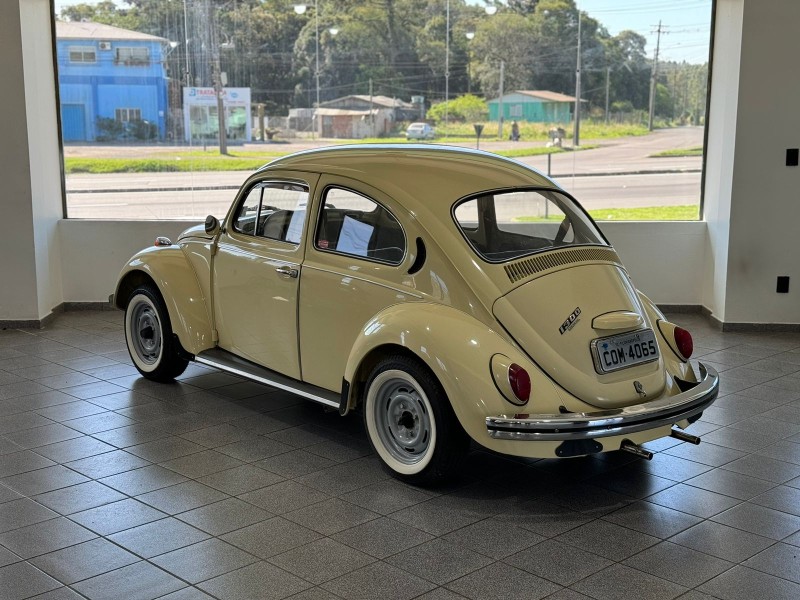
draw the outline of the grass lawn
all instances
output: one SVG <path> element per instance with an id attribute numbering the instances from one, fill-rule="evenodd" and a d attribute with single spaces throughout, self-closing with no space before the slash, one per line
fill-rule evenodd
<path id="1" fill-rule="evenodd" d="M 235 151 L 225 155 L 220 155 L 217 150 L 192 150 L 159 158 L 88 158 L 66 157 L 65 168 L 67 174 L 82 173 L 102 174 L 115 173 L 178 172 L 221 171 L 253 171 L 276 157 L 284 156 L 288 152 L 274 151 Z M 521 157 L 566 152 L 570 149 L 538 147 L 523 148 L 496 151 L 498 155 L 509 157 Z M 595 145 L 580 146 L 579 151 L 598 147 Z M 403 139 L 398 143 L 405 143 Z"/>
<path id="2" fill-rule="evenodd" d="M 597 221 L 653 221 L 698 220 L 699 216 L 699 207 L 695 205 L 678 205 L 674 206 L 641 207 L 625 208 L 605 208 L 589 210 L 589 214 Z M 561 220 L 563 216 L 551 216 L 546 219 L 538 216 L 525 216 L 516 218 L 517 222 L 552 221 Z"/>
<path id="3" fill-rule="evenodd" d="M 667 150 L 649 155 L 650 158 L 669 157 L 678 157 L 699 156 L 703 155 L 703 147 L 691 147 L 693 148 L 675 149 Z"/>

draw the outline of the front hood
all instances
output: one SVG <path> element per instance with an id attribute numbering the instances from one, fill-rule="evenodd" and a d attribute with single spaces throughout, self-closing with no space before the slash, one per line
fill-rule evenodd
<path id="1" fill-rule="evenodd" d="M 178 242 L 187 238 L 199 238 L 209 240 L 214 237 L 205 231 L 205 224 L 199 224 L 188 228 L 181 233 L 178 237 Z"/>
<path id="2" fill-rule="evenodd" d="M 523 349 L 556 383 L 581 400 L 592 405 L 605 408 L 625 406 L 658 397 L 664 390 L 666 379 L 660 351 L 659 359 L 603 374 L 597 372 L 591 346 L 593 341 L 630 332 L 631 336 L 648 335 L 642 331 L 654 328 L 640 302 L 637 294 L 621 266 L 592 264 L 564 268 L 533 280 L 513 290 L 496 301 L 493 307 L 494 315 Z M 660 336 L 655 335 L 655 345 L 659 344 Z"/>

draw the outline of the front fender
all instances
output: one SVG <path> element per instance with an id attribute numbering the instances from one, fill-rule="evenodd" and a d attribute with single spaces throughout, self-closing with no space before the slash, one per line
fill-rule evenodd
<path id="1" fill-rule="evenodd" d="M 202 292 L 193 269 L 180 247 L 174 245 L 165 247 L 153 247 L 145 249 L 134 255 L 120 273 L 115 291 L 114 302 L 117 307 L 124 309 L 132 291 L 143 281 L 143 274 L 153 281 L 160 291 L 168 311 L 173 331 L 178 337 L 183 348 L 188 352 L 195 355 L 201 351 L 213 347 L 212 327 L 208 303 Z"/>
<path id="2" fill-rule="evenodd" d="M 426 364 L 441 384 L 463 428 L 474 440 L 483 445 L 495 446 L 488 438 L 485 419 L 499 410 L 514 413 L 519 411 L 542 410 L 557 412 L 559 406 L 571 397 L 557 387 L 519 350 L 497 332 L 465 313 L 443 305 L 423 303 L 410 303 L 396 305 L 385 309 L 368 322 L 355 342 L 348 359 L 344 380 L 352 383 L 358 374 L 361 362 L 382 346 L 401 346 L 411 352 Z M 503 354 L 526 369 L 531 377 L 532 387 L 531 400 L 525 408 L 514 405 L 503 397 L 494 383 L 490 363 L 494 354 Z"/>

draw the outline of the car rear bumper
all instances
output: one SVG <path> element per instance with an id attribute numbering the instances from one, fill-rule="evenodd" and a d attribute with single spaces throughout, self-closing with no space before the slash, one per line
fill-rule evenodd
<path id="1" fill-rule="evenodd" d="M 719 374 L 711 367 L 698 362 L 701 381 L 689 389 L 676 395 L 632 406 L 587 413 L 501 415 L 485 418 L 489 436 L 495 439 L 541 441 L 557 441 L 598 438 L 630 434 L 672 424 L 698 415 L 714 402 L 719 392 Z"/>

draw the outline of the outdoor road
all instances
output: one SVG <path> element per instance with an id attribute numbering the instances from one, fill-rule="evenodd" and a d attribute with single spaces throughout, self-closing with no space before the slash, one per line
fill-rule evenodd
<path id="1" fill-rule="evenodd" d="M 655 131 L 652 135 L 603 142 L 602 147 L 593 150 L 552 155 L 551 171 L 559 184 L 577 197 L 586 208 L 670 205 L 699 203 L 702 157 L 648 158 L 651 153 L 673 148 L 685 148 L 702 146 L 703 128 L 687 127 Z M 77 174 L 67 176 L 67 199 L 69 216 L 74 218 L 201 219 L 208 214 L 222 215 L 227 210 L 237 188 L 250 173 L 246 172 L 197 172 L 193 173 L 154 173 L 97 175 Z M 547 172 L 547 156 L 534 156 L 517 159 L 542 171 Z M 519 147 L 511 142 L 496 142 L 481 146 L 488 149 Z"/>

